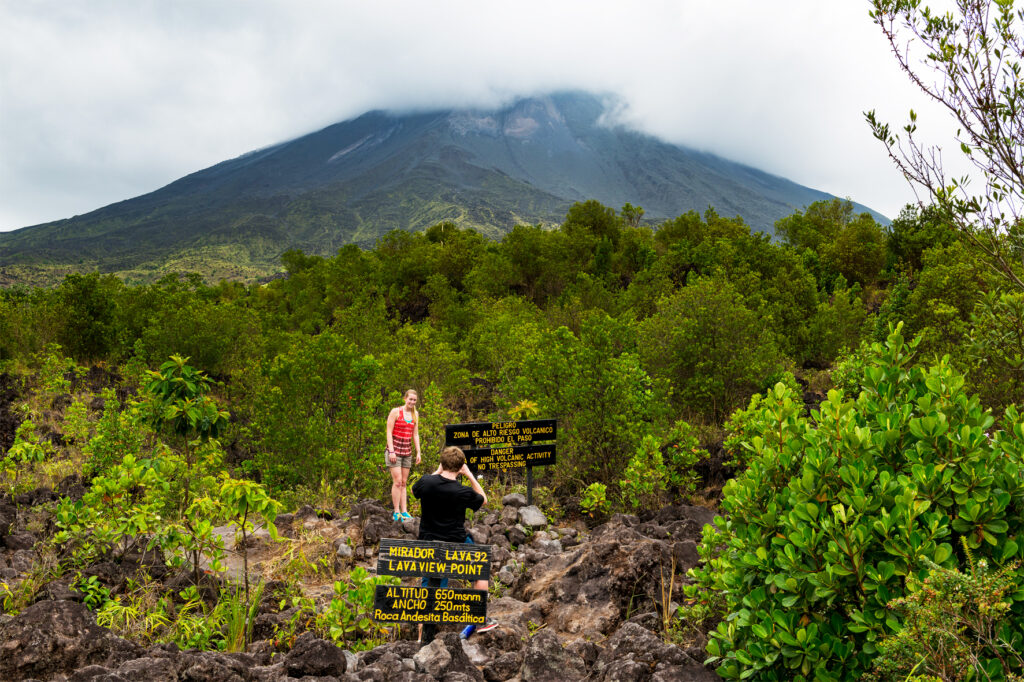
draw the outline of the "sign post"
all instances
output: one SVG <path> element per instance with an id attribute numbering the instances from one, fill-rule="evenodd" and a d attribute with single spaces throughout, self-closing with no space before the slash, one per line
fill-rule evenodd
<path id="1" fill-rule="evenodd" d="M 532 505 L 533 467 L 554 464 L 556 460 L 555 442 L 557 435 L 557 422 L 553 419 L 540 419 L 509 422 L 477 422 L 449 425 L 445 426 L 445 445 L 469 446 L 463 447 L 469 468 L 477 472 L 525 468 L 527 477 L 527 502 Z"/>
<path id="2" fill-rule="evenodd" d="M 414 587 L 377 585 L 374 597 L 374 620 L 385 623 L 466 624 L 482 625 L 486 620 L 487 590 L 433 587 Z M 475 581 L 490 578 L 491 546 L 463 543 L 434 542 L 413 540 L 382 539 L 379 545 L 377 565 L 377 575 L 418 576 L 433 578 L 458 578 Z"/>

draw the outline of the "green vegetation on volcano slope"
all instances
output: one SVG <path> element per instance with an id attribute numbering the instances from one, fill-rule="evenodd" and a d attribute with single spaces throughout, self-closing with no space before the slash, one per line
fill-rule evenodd
<path id="1" fill-rule="evenodd" d="M 996 409 L 1009 403 L 1023 380 L 1012 339 L 1018 298 L 1000 290 L 976 258 L 930 215 L 908 210 L 886 229 L 836 199 L 779 221 L 783 244 L 753 232 L 739 219 L 690 212 L 650 229 L 593 200 L 572 206 L 557 229 L 518 225 L 498 241 L 445 221 L 421 233 L 391 232 L 367 250 L 349 244 L 329 258 L 289 251 L 280 262 L 287 275 L 264 284 L 204 283 L 202 277 L 167 275 L 150 284 L 130 285 L 110 275 L 71 274 L 54 290 L 13 287 L 0 296 L 0 362 L 23 368 L 52 343 L 78 362 L 139 363 L 153 368 L 175 353 L 228 383 L 233 409 L 241 417 L 235 438 L 242 459 L 264 461 L 282 451 L 309 452 L 329 463 L 340 395 L 322 394 L 319 414 L 303 414 L 288 443 L 268 444 L 291 418 L 265 402 L 268 393 L 288 395 L 276 366 L 311 353 L 336 370 L 370 372 L 363 380 L 384 396 L 408 386 L 433 391 L 434 409 L 464 418 L 504 417 L 521 401 L 534 401 L 545 414 L 564 420 L 563 461 L 549 472 L 555 486 L 570 493 L 599 470 L 601 482 L 611 484 L 646 436 L 664 443 L 679 418 L 704 426 L 711 435 L 732 411 L 788 373 L 796 373 L 810 390 L 820 392 L 830 384 L 827 370 L 838 356 L 885 335 L 889 325 L 903 319 L 908 333 L 921 335 L 925 357 L 948 354 Z M 327 471 L 311 465 L 294 473 L 308 485 Z"/>

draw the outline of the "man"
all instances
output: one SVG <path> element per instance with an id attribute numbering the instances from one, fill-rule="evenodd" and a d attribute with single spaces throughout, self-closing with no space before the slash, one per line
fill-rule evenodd
<path id="1" fill-rule="evenodd" d="M 463 543 L 473 543 L 465 528 L 466 509 L 477 511 L 488 499 L 477 480 L 467 466 L 464 453 L 459 447 L 450 446 L 443 449 L 440 456 L 440 464 L 433 474 L 423 476 L 412 487 L 413 494 L 421 503 L 420 522 L 418 540 Z M 477 627 L 471 625 L 464 629 L 462 634 L 465 639 L 475 632 L 483 632 L 496 628 L 497 622 L 488 618 L 484 624 Z M 421 641 L 427 643 L 432 640 L 436 629 L 435 624 L 428 624 L 422 629 Z M 433 579 L 423 578 L 423 587 L 447 587 L 447 579 Z M 478 580 L 473 585 L 474 589 L 487 591 L 488 580 Z M 471 485 L 465 486 L 458 481 L 463 475 Z"/>

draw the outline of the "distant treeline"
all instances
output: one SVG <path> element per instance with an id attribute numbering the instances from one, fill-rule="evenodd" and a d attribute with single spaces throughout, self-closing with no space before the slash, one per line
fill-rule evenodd
<path id="1" fill-rule="evenodd" d="M 934 211 L 907 209 L 887 227 L 865 214 L 855 215 L 849 202 L 834 200 L 814 204 L 776 223 L 776 239 L 753 232 L 739 219 L 691 212 L 652 228 L 640 225 L 638 208 L 617 211 L 592 200 L 574 205 L 558 230 L 520 225 L 498 242 L 446 222 L 419 233 L 393 231 L 368 250 L 349 245 L 328 259 L 290 250 L 281 257 L 288 276 L 264 284 L 204 283 L 200 277 L 171 275 L 149 285 L 129 286 L 112 275 L 74 274 L 54 289 L 11 288 L 0 292 L 0 362 L 10 372 L 30 371 L 56 350 L 83 365 L 106 365 L 131 378 L 177 354 L 223 383 L 218 393 L 232 412 L 231 452 L 273 486 L 310 485 L 342 471 L 341 462 L 373 457 L 383 444 L 383 416 L 403 388 L 420 390 L 427 452 L 439 446 L 444 422 L 507 417 L 525 405 L 559 421 L 559 463 L 551 473 L 554 486 L 577 491 L 591 481 L 614 482 L 646 436 L 666 447 L 683 419 L 713 441 L 727 415 L 781 378 L 820 393 L 841 382 L 843 367 L 855 361 L 861 342 L 884 339 L 890 324 L 903 320 L 905 336 L 921 334 L 923 356 L 949 354 L 987 404 L 998 408 L 1020 395 L 1024 359 L 1024 309 L 1019 295 L 1000 291 L 998 281 Z"/>

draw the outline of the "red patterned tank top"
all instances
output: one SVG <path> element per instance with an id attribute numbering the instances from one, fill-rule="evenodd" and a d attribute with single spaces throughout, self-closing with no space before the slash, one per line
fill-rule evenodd
<path id="1" fill-rule="evenodd" d="M 400 410 L 399 416 L 396 420 L 392 430 L 392 440 L 394 448 L 394 453 L 398 456 L 406 457 L 412 455 L 412 438 L 416 425 L 415 416 L 412 421 L 405 421 L 405 410 Z"/>

